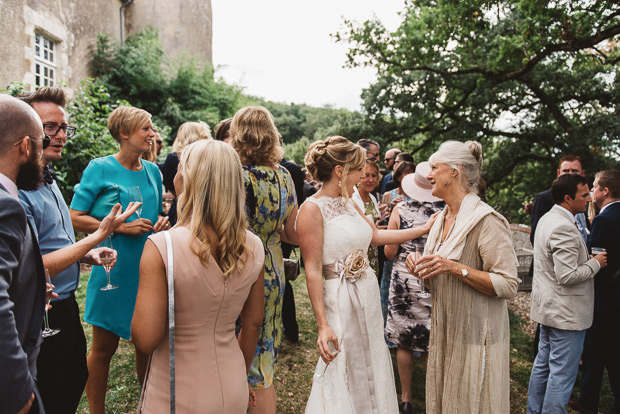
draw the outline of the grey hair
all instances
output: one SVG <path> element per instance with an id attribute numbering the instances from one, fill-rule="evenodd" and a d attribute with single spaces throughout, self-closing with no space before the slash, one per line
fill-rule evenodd
<path id="1" fill-rule="evenodd" d="M 446 141 L 440 145 L 439 149 L 429 157 L 429 163 L 433 164 L 444 163 L 455 170 L 459 171 L 459 181 L 464 188 L 469 192 L 479 194 L 483 159 L 482 154 L 482 147 L 480 143 L 476 141 L 468 141 L 464 143 L 457 141 Z"/>

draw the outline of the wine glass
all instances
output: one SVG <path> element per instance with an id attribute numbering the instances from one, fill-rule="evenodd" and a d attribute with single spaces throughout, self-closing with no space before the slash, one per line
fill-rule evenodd
<path id="1" fill-rule="evenodd" d="M 429 290 L 424 284 L 424 283 L 423 279 L 419 279 L 420 283 L 420 291 L 416 293 L 416 297 L 420 299 L 424 299 L 432 297 L 431 296 L 431 294 Z M 416 244 L 415 247 L 415 253 L 416 261 L 421 258 L 424 254 L 424 245 Z"/>
<path id="2" fill-rule="evenodd" d="M 135 186 L 128 189 L 131 203 L 132 202 L 138 202 L 142 203 L 143 201 L 139 186 Z M 142 204 L 141 204 L 136 211 L 138 218 L 141 218 L 142 208 Z"/>
<path id="3" fill-rule="evenodd" d="M 111 265 L 114 261 L 114 254 L 115 252 L 112 244 L 111 237 L 107 237 L 106 239 L 99 244 L 99 247 L 106 247 L 111 250 L 102 250 L 100 253 L 100 259 L 103 266 L 105 270 L 107 278 L 107 285 L 99 289 L 102 291 L 113 290 L 119 287 L 111 284 L 110 277 L 110 273 Z"/>
<path id="4" fill-rule="evenodd" d="M 50 329 L 49 324 L 48 311 L 48 307 L 51 301 L 51 296 L 53 289 L 51 282 L 51 278 L 48 269 L 45 269 L 46 287 L 46 297 L 45 312 L 44 319 L 45 327 L 42 331 L 42 337 L 45 338 L 58 334 L 60 331 L 60 329 Z"/>
<path id="5" fill-rule="evenodd" d="M 163 194 L 163 210 L 166 215 L 168 215 L 170 209 L 174 201 L 174 196 L 171 192 L 167 192 Z"/>

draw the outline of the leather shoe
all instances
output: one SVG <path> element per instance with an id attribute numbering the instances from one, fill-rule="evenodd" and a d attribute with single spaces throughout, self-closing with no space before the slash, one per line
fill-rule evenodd
<path id="1" fill-rule="evenodd" d="M 585 414 L 597 414 L 597 412 L 589 409 L 585 407 L 577 400 L 570 398 L 568 406 L 580 413 Z"/>
<path id="2" fill-rule="evenodd" d="M 401 414 L 412 414 L 412 406 L 410 402 L 401 402 L 399 406 L 399 410 Z"/>

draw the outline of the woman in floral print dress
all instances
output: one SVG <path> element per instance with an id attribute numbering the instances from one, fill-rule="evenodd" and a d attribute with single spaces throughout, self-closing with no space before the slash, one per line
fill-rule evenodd
<path id="1" fill-rule="evenodd" d="M 232 145 L 239 154 L 243 165 L 243 172 L 246 194 L 246 209 L 249 229 L 259 237 L 263 243 L 265 251 L 265 312 L 255 356 L 249 371 L 248 382 L 255 391 L 257 399 L 254 412 L 276 413 L 276 396 L 273 384 L 276 359 L 282 335 L 282 300 L 285 286 L 283 256 L 280 241 L 297 245 L 297 237 L 294 225 L 297 213 L 297 203 L 292 179 L 288 171 L 279 165 L 283 152 L 279 139 L 279 135 L 270 113 L 264 107 L 246 107 L 236 113 L 231 124 Z"/>

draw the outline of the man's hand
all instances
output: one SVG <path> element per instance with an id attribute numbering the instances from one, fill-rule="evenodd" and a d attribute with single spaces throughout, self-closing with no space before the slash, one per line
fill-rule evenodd
<path id="1" fill-rule="evenodd" d="M 58 298 L 58 294 L 53 292 L 53 290 L 55 287 L 54 285 L 50 283 L 46 283 L 46 301 L 45 310 L 49 310 L 53 307 L 49 304 L 48 303 L 52 300 L 50 299 L 54 299 Z"/>
<path id="2" fill-rule="evenodd" d="M 595 256 L 593 254 L 593 258 L 597 260 L 599 262 L 601 270 L 603 268 L 607 265 L 607 252 L 603 252 Z"/>
<path id="3" fill-rule="evenodd" d="M 135 213 L 137 209 L 141 206 L 142 202 L 130 202 L 128 206 L 127 205 L 127 209 L 123 214 L 121 204 L 117 203 L 111 210 L 109 214 L 102 220 L 97 231 L 102 233 L 104 239 L 119 228 L 129 217 Z"/>
<path id="4" fill-rule="evenodd" d="M 110 268 L 113 268 L 116 263 L 117 257 L 117 251 L 106 247 L 101 247 L 90 250 L 82 259 L 81 262 L 95 266 L 102 266 L 101 257 L 100 259 L 101 252 L 106 251 L 113 251 L 113 261 L 110 265 Z"/>

